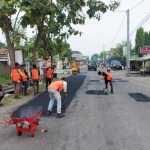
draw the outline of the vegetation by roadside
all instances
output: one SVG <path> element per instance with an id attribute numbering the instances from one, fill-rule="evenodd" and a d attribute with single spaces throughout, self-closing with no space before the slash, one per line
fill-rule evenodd
<path id="1" fill-rule="evenodd" d="M 11 80 L 10 76 L 2 74 L 0 74 L 0 84 L 4 84 L 10 82 Z"/>

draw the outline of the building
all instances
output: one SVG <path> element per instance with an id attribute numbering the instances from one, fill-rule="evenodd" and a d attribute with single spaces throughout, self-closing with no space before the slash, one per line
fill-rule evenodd
<path id="1" fill-rule="evenodd" d="M 3 63 L 8 63 L 8 58 L 7 60 L 8 56 L 8 49 L 2 48 L 0 48 L 0 62 Z"/>
<path id="2" fill-rule="evenodd" d="M 77 51 L 72 51 L 72 56 L 73 60 L 82 60 L 83 58 L 83 54 L 81 52 Z"/>

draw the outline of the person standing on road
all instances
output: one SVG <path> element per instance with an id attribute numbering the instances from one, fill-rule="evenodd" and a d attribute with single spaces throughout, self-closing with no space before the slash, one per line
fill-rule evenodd
<path id="1" fill-rule="evenodd" d="M 49 86 L 53 77 L 54 71 L 53 67 L 48 67 L 45 72 L 45 76 L 46 84 L 46 92 L 48 89 L 48 84 Z"/>
<path id="2" fill-rule="evenodd" d="M 18 97 L 19 93 L 21 84 L 21 76 L 23 76 L 23 75 L 20 69 L 19 68 L 19 63 L 17 62 L 15 62 L 15 66 L 11 71 L 11 77 L 14 84 L 14 97 L 15 99 L 19 99 L 19 95 Z"/>
<path id="3" fill-rule="evenodd" d="M 111 94 L 114 94 L 113 90 L 112 79 L 113 78 L 111 74 L 110 73 L 110 69 L 107 69 L 107 72 L 103 72 L 99 71 L 98 74 L 98 75 L 102 75 L 104 77 L 105 83 L 104 92 L 107 91 L 108 93 L 108 83 L 110 83 L 111 90 Z"/>
<path id="4" fill-rule="evenodd" d="M 35 95 L 39 93 L 39 86 L 40 72 L 39 70 L 36 66 L 36 64 L 33 64 L 33 68 L 31 70 L 31 74 L 32 82 L 33 86 L 32 84 L 34 92 L 34 96 L 37 96 Z"/>
<path id="5" fill-rule="evenodd" d="M 21 71 L 23 75 L 22 78 L 23 92 L 24 95 L 27 95 L 27 89 L 29 85 L 28 82 L 29 82 L 29 78 L 28 74 L 26 70 L 26 66 L 24 63 L 22 66 L 22 70 Z"/>
<path id="6" fill-rule="evenodd" d="M 67 95 L 67 85 L 66 78 L 64 77 L 62 77 L 61 80 L 53 82 L 48 86 L 48 89 L 50 100 L 48 108 L 47 117 L 48 117 L 52 114 L 52 110 L 55 100 L 57 101 L 57 116 L 55 117 L 60 118 L 65 116 L 65 114 L 61 113 L 61 109 L 62 105 L 61 102 L 62 104 L 60 92 L 63 91 L 64 93 L 65 98 Z"/>

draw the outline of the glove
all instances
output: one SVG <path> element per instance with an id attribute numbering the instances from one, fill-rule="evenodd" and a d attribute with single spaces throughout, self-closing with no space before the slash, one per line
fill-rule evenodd
<path id="1" fill-rule="evenodd" d="M 64 93 L 64 97 L 67 97 L 67 93 L 65 91 Z"/>

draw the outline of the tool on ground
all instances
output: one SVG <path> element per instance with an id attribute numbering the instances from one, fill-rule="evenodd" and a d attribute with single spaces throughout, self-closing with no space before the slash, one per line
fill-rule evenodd
<path id="1" fill-rule="evenodd" d="M 32 137 L 34 137 L 35 133 L 35 131 L 37 127 L 39 124 L 39 119 L 43 111 L 43 107 L 41 106 L 25 106 L 27 107 L 23 107 L 15 111 L 9 116 L 11 118 L 7 121 L 0 121 L 0 124 L 6 124 L 10 125 L 15 124 L 16 126 L 16 131 L 18 136 L 22 135 L 22 132 L 30 132 Z"/>

